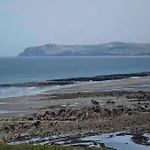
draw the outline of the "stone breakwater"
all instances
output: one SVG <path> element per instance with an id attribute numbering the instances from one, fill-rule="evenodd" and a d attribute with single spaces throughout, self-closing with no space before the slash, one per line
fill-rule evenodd
<path id="1" fill-rule="evenodd" d="M 139 73 L 134 73 L 124 74 L 120 74 L 104 75 L 99 76 L 87 77 L 80 77 L 74 78 L 60 79 L 48 80 L 46 81 L 54 82 L 52 81 L 59 82 L 63 82 L 61 81 L 65 82 L 82 81 L 80 82 L 87 81 L 100 81 L 113 80 L 117 80 L 129 78 L 134 77 L 143 77 L 150 76 L 150 72 L 141 72 Z"/>
<path id="2" fill-rule="evenodd" d="M 52 86 L 61 85 L 59 86 L 63 85 L 61 86 L 66 85 L 73 84 L 75 83 L 71 81 L 67 82 L 69 81 L 60 81 L 58 82 L 52 81 L 50 82 L 33 82 L 21 83 L 7 84 L 1 84 L 0 87 L 41 87 L 48 86 Z"/>
<path id="3" fill-rule="evenodd" d="M 87 77 L 78 77 L 74 78 L 58 79 L 48 80 L 44 82 L 33 82 L 21 83 L 5 84 L 1 84 L 0 87 L 39 87 L 48 86 L 52 86 L 61 85 L 59 86 L 74 84 L 78 82 L 82 82 L 95 81 L 101 81 L 114 80 L 118 80 L 125 79 L 133 77 L 143 77 L 150 76 L 150 72 L 139 72 L 141 73 L 137 73 L 121 74 L 104 75 L 99 76 Z"/>

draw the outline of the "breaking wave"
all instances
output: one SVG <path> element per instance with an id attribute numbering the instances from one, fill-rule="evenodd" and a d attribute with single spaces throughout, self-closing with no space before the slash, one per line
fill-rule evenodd
<path id="1" fill-rule="evenodd" d="M 75 84 L 65 85 L 61 86 L 59 85 L 44 87 L 0 87 L 0 98 L 16 97 L 22 96 L 35 95 L 42 93 L 47 93 L 47 91 L 56 90 L 58 89 L 71 87 L 79 85 L 83 85 L 97 83 L 97 82 L 90 81 L 88 82 L 79 82 Z"/>
<path id="2" fill-rule="evenodd" d="M 54 86 L 50 87 L 6 87 L 4 88 L 0 87 L 0 98 L 16 97 L 22 96 L 33 95 L 40 94 L 42 92 L 54 89 L 58 89 L 60 87 L 58 86 Z"/>

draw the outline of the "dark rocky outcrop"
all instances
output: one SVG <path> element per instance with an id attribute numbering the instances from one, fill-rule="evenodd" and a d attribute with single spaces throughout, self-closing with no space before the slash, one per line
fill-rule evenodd
<path id="1" fill-rule="evenodd" d="M 71 82 L 76 81 L 100 81 L 111 80 L 115 80 L 128 78 L 133 77 L 143 77 L 150 76 L 150 72 L 138 72 L 140 73 L 136 73 L 120 74 L 104 75 L 99 76 L 87 77 L 78 77 L 74 78 L 60 79 L 48 80 L 46 81 L 60 82 L 60 81 L 63 82 L 68 82 L 73 81 Z"/>
<path id="2" fill-rule="evenodd" d="M 25 52 L 20 53 L 19 56 L 46 56 L 47 55 L 45 51 L 37 47 L 33 47 L 35 48 L 27 48 L 23 51 Z"/>
<path id="3" fill-rule="evenodd" d="M 136 107 L 133 109 L 122 106 L 123 107 L 118 107 L 111 109 L 104 108 L 100 106 L 95 106 L 91 107 L 85 107 L 77 109 L 69 108 L 61 108 L 58 110 L 48 110 L 44 112 L 39 114 L 35 113 L 36 114 L 30 114 L 30 115 L 23 118 L 21 119 L 24 120 L 31 120 L 29 121 L 37 120 L 33 125 L 37 127 L 38 126 L 40 125 L 40 121 L 46 121 L 44 120 L 55 121 L 80 121 L 92 119 L 96 119 L 121 116 L 121 115 L 125 114 L 130 116 L 134 114 L 138 114 L 140 112 L 145 112 L 149 111 L 147 109 L 141 110 L 140 108 Z"/>

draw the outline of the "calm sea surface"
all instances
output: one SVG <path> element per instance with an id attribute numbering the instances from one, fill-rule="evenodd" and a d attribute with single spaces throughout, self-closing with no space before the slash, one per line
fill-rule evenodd
<path id="1" fill-rule="evenodd" d="M 9 83 L 27 82 L 30 81 L 44 81 L 49 79 L 60 78 L 76 77 L 85 76 L 91 76 L 108 74 L 121 73 L 139 72 L 146 71 L 150 71 L 150 57 L 146 56 L 131 57 L 120 57 L 110 56 L 108 57 L 58 57 L 26 58 L 0 58 L 0 84 Z"/>

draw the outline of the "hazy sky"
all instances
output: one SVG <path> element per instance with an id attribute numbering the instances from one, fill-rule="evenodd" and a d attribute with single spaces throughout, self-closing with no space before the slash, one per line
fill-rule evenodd
<path id="1" fill-rule="evenodd" d="M 49 43 L 66 44 L 96 44 L 106 42 L 114 41 L 135 42 L 150 42 L 150 0 L 0 0 L 0 56 L 14 56 L 16 55 L 27 47 Z"/>

